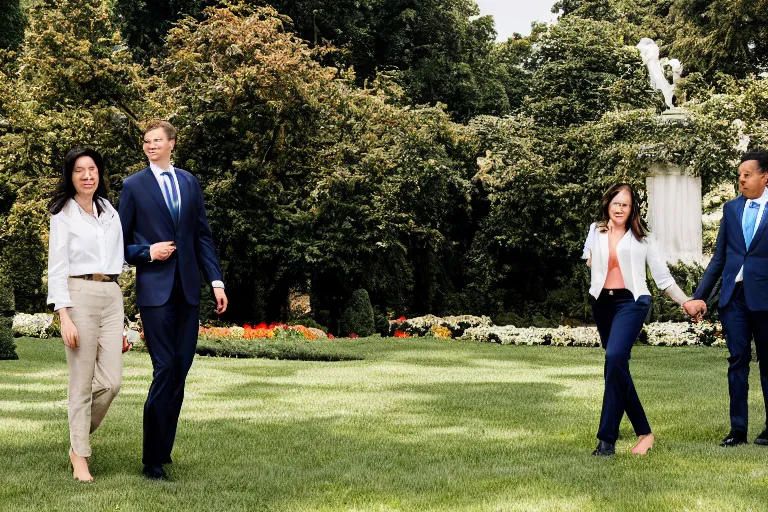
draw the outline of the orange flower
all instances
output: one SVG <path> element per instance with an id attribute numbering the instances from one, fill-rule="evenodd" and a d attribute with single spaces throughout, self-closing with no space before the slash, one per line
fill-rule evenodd
<path id="1" fill-rule="evenodd" d="M 410 338 L 410 334 L 406 332 L 400 330 L 396 330 L 394 334 L 395 337 L 400 338 Z"/>

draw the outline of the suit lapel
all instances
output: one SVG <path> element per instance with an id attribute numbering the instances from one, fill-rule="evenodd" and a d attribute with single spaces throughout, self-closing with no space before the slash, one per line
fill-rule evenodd
<path id="1" fill-rule="evenodd" d="M 179 185 L 179 191 L 181 199 L 181 208 L 179 222 L 179 231 L 181 227 L 188 213 L 193 212 L 192 203 L 192 193 L 190 181 L 183 170 L 176 169 L 176 174 Z"/>
<path id="2" fill-rule="evenodd" d="M 160 211 L 162 217 L 168 225 L 171 230 L 175 232 L 173 221 L 169 210 L 159 185 L 155 177 L 150 168 L 146 168 L 141 176 L 144 189 L 148 191 L 153 201 Z"/>

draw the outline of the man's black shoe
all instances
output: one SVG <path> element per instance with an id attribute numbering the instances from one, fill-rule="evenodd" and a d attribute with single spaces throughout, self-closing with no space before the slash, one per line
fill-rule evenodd
<path id="1" fill-rule="evenodd" d="M 762 446 L 768 446 L 768 427 L 762 431 L 757 437 L 754 442 L 754 444 Z"/>
<path id="2" fill-rule="evenodd" d="M 732 430 L 722 441 L 719 446 L 726 447 L 733 447 L 748 443 L 747 441 L 746 433 L 742 431 Z"/>
<path id="3" fill-rule="evenodd" d="M 145 465 L 143 468 L 142 473 L 147 479 L 154 480 L 163 480 L 167 481 L 168 477 L 164 470 L 161 466 L 151 466 Z"/>
<path id="4" fill-rule="evenodd" d="M 613 456 L 615 453 L 615 444 L 610 443 L 600 440 L 596 448 L 592 453 L 593 456 Z"/>

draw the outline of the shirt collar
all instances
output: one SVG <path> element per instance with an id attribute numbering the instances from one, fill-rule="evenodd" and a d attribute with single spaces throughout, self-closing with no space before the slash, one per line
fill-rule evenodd
<path id="1" fill-rule="evenodd" d="M 150 161 L 150 166 L 149 164 L 150 169 L 153 173 L 155 175 L 156 179 L 160 179 L 161 178 L 161 174 L 166 171 L 155 164 L 151 162 Z M 172 164 L 170 164 L 169 169 L 166 170 L 168 171 L 170 171 L 172 175 L 176 173 Z"/>
<path id="2" fill-rule="evenodd" d="M 749 207 L 750 203 L 754 201 L 761 205 L 761 206 L 765 205 L 768 201 L 768 188 L 767 186 L 763 193 L 759 198 L 755 199 L 746 199 L 746 206 Z"/>

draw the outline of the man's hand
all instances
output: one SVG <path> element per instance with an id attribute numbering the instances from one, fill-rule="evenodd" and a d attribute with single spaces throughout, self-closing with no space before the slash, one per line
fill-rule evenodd
<path id="1" fill-rule="evenodd" d="M 217 305 L 216 313 L 220 315 L 226 311 L 228 304 L 228 300 L 225 292 L 223 288 L 215 287 L 214 286 L 213 290 Z"/>
<path id="2" fill-rule="evenodd" d="M 706 304 L 703 300 L 689 300 L 682 305 L 684 310 L 691 318 L 695 323 L 701 320 L 707 309 Z"/>
<path id="3" fill-rule="evenodd" d="M 159 260 L 165 260 L 171 256 L 171 255 L 176 249 L 175 245 L 173 241 L 169 241 L 165 242 L 160 242 L 150 245 L 150 256 L 152 261 Z"/>
<path id="4" fill-rule="evenodd" d="M 64 344 L 71 349 L 75 349 L 79 347 L 79 335 L 76 327 L 69 315 L 66 308 L 61 308 L 59 312 L 61 328 L 61 333 Z"/>

